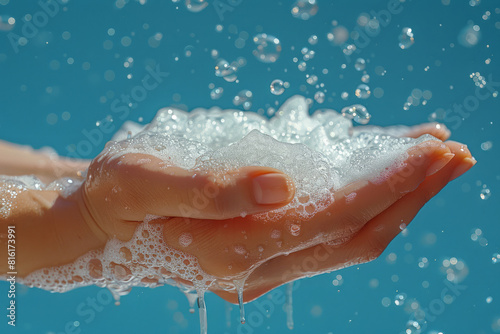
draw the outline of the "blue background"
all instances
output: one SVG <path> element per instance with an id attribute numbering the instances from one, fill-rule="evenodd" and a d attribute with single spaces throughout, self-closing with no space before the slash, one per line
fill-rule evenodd
<path id="1" fill-rule="evenodd" d="M 387 9 L 387 1 L 318 0 L 319 12 L 307 22 L 291 16 L 291 1 L 219 0 L 231 8 L 219 16 L 212 2 L 200 13 L 190 13 L 182 2 L 148 0 L 145 4 L 130 0 L 122 6 L 119 1 L 71 1 L 59 6 L 59 11 L 16 53 L 8 37 L 10 32 L 22 36 L 23 17 L 42 11 L 37 1 L 1 0 L 0 17 L 15 17 L 16 24 L 11 31 L 0 31 L 0 139 L 36 147 L 50 146 L 67 156 L 85 137 L 82 131 L 96 129 L 96 122 L 110 116 L 117 129 L 124 121 L 112 110 L 111 103 L 122 94 L 128 94 L 148 74 L 146 67 L 157 65 L 170 75 L 129 113 L 126 119 L 148 123 L 160 107 L 177 104 L 188 110 L 216 105 L 233 108 L 232 99 L 242 88 L 253 91 L 253 110 L 266 109 L 298 93 L 312 98 L 317 89 L 305 82 L 305 74 L 316 74 L 327 92 L 325 104 L 313 104 L 312 109 L 328 107 L 337 110 L 354 103 L 363 103 L 372 114 L 371 124 L 383 125 L 423 123 L 435 110 L 452 108 L 474 94 L 476 87 L 469 75 L 475 71 L 500 82 L 499 52 L 500 18 L 498 1 L 484 1 L 473 7 L 466 1 L 452 0 L 448 6 L 437 0 L 406 1 L 397 15 L 347 61 L 340 47 L 332 45 L 326 38 L 334 20 L 352 32 L 360 13 Z M 500 98 L 488 97 L 463 120 L 447 122 L 453 131 L 451 139 L 466 143 L 479 163 L 468 173 L 450 184 L 422 210 L 404 235 L 398 236 L 378 260 L 300 282 L 294 295 L 294 331 L 287 330 L 284 311 L 279 303 L 264 317 L 257 307 L 266 297 L 246 306 L 250 319 L 245 329 L 238 325 L 238 312 L 233 308 L 231 326 L 227 328 L 224 302 L 213 294 L 207 296 L 209 333 L 403 333 L 410 316 L 407 308 L 414 297 L 424 309 L 440 298 L 447 279 L 440 269 L 443 259 L 455 257 L 465 262 L 469 272 L 461 283 L 462 289 L 451 304 L 444 305 L 422 333 L 438 330 L 446 333 L 491 333 L 500 331 L 494 324 L 500 318 L 500 264 L 492 264 L 491 255 L 500 251 L 499 186 L 499 146 Z M 133 289 L 117 308 L 108 300 L 109 294 L 91 286 L 59 295 L 18 286 L 16 330 L 6 326 L 7 283 L 0 282 L 0 333 L 64 333 L 66 323 L 81 322 L 74 333 L 197 333 L 199 327 L 197 315 L 189 314 L 187 300 L 175 288 Z M 252 54 L 254 44 L 251 39 L 258 31 L 279 37 L 283 49 L 278 60 L 270 64 L 261 63 Z M 243 56 L 248 64 L 238 70 L 238 82 L 229 83 L 214 75 L 215 60 L 210 55 L 212 49 L 218 50 L 220 57 L 230 61 Z M 366 58 L 372 96 L 360 101 L 354 94 L 362 74 L 353 68 L 356 57 Z M 480 27 L 481 37 L 476 46 L 464 47 L 458 41 L 459 32 L 471 21 Z M 402 108 L 414 88 L 432 91 L 428 104 Z M 412 27 L 415 37 L 415 44 L 405 51 L 398 47 L 398 37 L 403 27 Z M 304 46 L 317 52 L 305 72 L 299 71 L 293 57 L 302 58 L 300 51 Z M 290 87 L 280 96 L 271 95 L 269 85 L 274 78 L 289 81 Z M 86 299 L 99 297 L 102 308 L 90 321 Z M 210 98 L 210 82 L 224 88 L 223 97 L 215 101 Z M 80 158 L 91 158 L 101 151 L 110 133 L 87 154 L 80 154 Z M 234 43 L 241 31 L 249 34 L 245 47 L 240 49 Z M 152 48 L 147 42 L 156 32 L 164 35 L 158 47 Z M 471 235 L 479 227 L 488 245 L 471 240 Z M 398 292 L 408 295 L 405 304 L 397 307 L 393 300 Z M 483 201 L 479 196 L 484 184 L 491 192 L 491 197 Z M 419 257 L 428 257 L 428 268 L 418 268 Z M 313 33 L 320 39 L 316 45 L 309 45 L 307 40 Z M 131 46 L 122 46 L 121 39 L 125 36 L 131 37 Z M 385 94 L 377 99 L 372 92 L 378 86 Z M 380 65 L 388 72 L 382 77 L 374 72 Z M 340 273 L 343 283 L 335 287 L 332 282 Z M 110 70 L 115 74 L 112 81 L 105 80 L 105 73 Z M 488 140 L 494 145 L 484 151 L 480 145 Z M 387 308 L 381 304 L 385 296 L 393 302 Z M 128 57 L 134 58 L 132 67 L 123 67 Z M 348 101 L 339 98 L 343 90 L 349 93 Z M 397 261 L 386 260 L 390 252 L 397 255 Z M 379 281 L 378 287 L 369 286 L 373 278 Z M 190 58 L 185 55 L 185 47 L 192 50 Z M 492 13 L 486 21 L 482 17 L 486 11 Z M 107 33 L 110 28 L 116 29 L 113 37 Z M 90 64 L 89 70 L 81 67 L 86 61 Z M 433 234 L 436 242 L 426 242 Z M 214 28 L 223 25 L 221 33 Z"/>

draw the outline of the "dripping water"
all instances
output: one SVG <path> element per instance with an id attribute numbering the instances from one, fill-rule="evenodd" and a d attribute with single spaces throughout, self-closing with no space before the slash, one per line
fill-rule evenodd
<path id="1" fill-rule="evenodd" d="M 197 302 L 198 296 L 196 292 L 190 291 L 183 291 L 188 300 L 189 306 L 189 311 L 190 313 L 194 313 L 195 311 L 194 307 L 196 302 Z"/>
<path id="2" fill-rule="evenodd" d="M 240 321 L 243 325 L 246 322 L 245 315 L 243 297 L 244 283 L 245 285 L 246 276 L 245 278 L 238 280 L 233 280 L 233 282 L 237 291 L 238 297 L 238 301 L 240 313 Z"/>
<path id="3" fill-rule="evenodd" d="M 201 291 L 197 291 L 198 301 L 198 305 L 200 321 L 200 334 L 207 334 L 207 315 L 206 306 L 204 298 L 205 291 L 199 290 Z"/>

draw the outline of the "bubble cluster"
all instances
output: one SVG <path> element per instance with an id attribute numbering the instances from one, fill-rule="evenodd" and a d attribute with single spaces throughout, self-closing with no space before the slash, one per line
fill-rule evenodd
<path id="1" fill-rule="evenodd" d="M 317 14 L 318 10 L 318 6 L 316 0 L 296 0 L 291 10 L 292 16 L 303 20 L 307 20 Z"/>
<path id="2" fill-rule="evenodd" d="M 463 260 L 457 259 L 455 256 L 450 258 L 445 258 L 442 263 L 440 270 L 446 275 L 446 279 L 451 282 L 455 283 L 459 283 L 463 281 L 468 275 L 469 271 L 468 267 Z"/>

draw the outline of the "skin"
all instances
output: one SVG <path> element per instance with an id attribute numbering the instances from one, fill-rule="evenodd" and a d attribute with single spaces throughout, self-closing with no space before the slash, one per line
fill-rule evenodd
<path id="1" fill-rule="evenodd" d="M 108 240 L 115 237 L 126 242 L 131 238 L 137 225 L 148 214 L 167 217 L 151 221 L 164 226 L 164 238 L 168 246 L 194 255 L 205 272 L 228 281 L 245 277 L 244 301 L 250 301 L 280 285 L 306 276 L 310 276 L 373 260 L 379 256 L 391 241 L 401 230 L 401 224 L 409 224 L 421 208 L 449 182 L 467 171 L 476 163 L 466 146 L 456 142 L 428 141 L 409 150 L 409 157 L 406 162 L 407 168 L 393 171 L 382 181 L 360 180 L 334 192 L 335 201 L 307 221 L 291 210 L 271 221 L 259 219 L 255 214 L 275 209 L 287 204 L 294 196 L 294 187 L 289 178 L 278 170 L 264 167 L 245 167 L 222 176 L 196 173 L 165 165 L 156 158 L 142 154 L 126 154 L 115 160 L 104 154 L 90 163 L 85 183 L 70 197 L 64 198 L 56 191 L 40 191 L 30 190 L 20 193 L 14 201 L 15 207 L 9 216 L 0 218 L 0 274 L 8 273 L 6 226 L 16 225 L 16 271 L 22 277 L 38 269 L 70 263 L 89 251 L 103 248 Z M 282 200 L 269 204 L 257 203 L 252 182 L 257 176 L 279 174 L 285 181 L 272 186 L 283 193 Z M 442 125 L 427 124 L 411 127 L 406 136 L 417 137 L 428 132 L 440 140 L 448 139 L 450 132 Z M 60 160 L 51 163 L 66 166 L 73 164 L 64 174 L 79 177 L 89 162 Z M 60 178 L 61 169 L 51 172 L 50 167 L 31 171 L 20 168 L 24 174 L 37 174 L 48 180 Z M 237 303 L 236 291 L 225 291 L 216 284 L 209 289 L 232 303 Z M 31 159 L 35 163 L 48 157 L 34 151 L 21 151 L 23 166 Z M 0 174 L 10 174 L 14 162 L 0 161 Z M 185 233 L 191 234 L 194 240 L 188 247 L 179 243 L 179 237 Z M 208 189 L 216 189 L 213 195 L 198 199 Z M 8 147 L 11 159 L 16 156 L 15 148 Z M 276 239 L 270 237 L 275 230 L 281 231 Z M 241 246 L 244 251 L 234 252 L 234 245 Z"/>

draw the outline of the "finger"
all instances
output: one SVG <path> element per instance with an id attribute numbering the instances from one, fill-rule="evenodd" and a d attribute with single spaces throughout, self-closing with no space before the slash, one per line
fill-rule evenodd
<path id="1" fill-rule="evenodd" d="M 353 133 L 368 132 L 383 133 L 398 137 L 406 137 L 417 138 L 425 134 L 429 134 L 442 141 L 446 140 L 450 137 L 451 133 L 449 129 L 443 124 L 435 122 L 431 123 L 424 123 L 419 125 L 411 126 L 411 127 L 400 125 L 383 127 L 367 125 L 365 126 L 358 126 L 353 128 Z"/>
<path id="2" fill-rule="evenodd" d="M 407 132 L 404 133 L 404 136 L 415 138 L 417 138 L 425 134 L 429 134 L 443 141 L 447 140 L 451 136 L 451 132 L 445 125 L 440 123 L 435 122 L 433 123 L 426 123 L 414 126 L 408 128 Z"/>
<path id="3" fill-rule="evenodd" d="M 251 166 L 228 172 L 223 175 L 216 175 L 210 172 L 189 171 L 178 167 L 166 165 L 162 160 L 146 154 L 126 154 L 118 162 L 111 162 L 114 173 L 113 181 L 115 185 L 114 191 L 117 205 L 121 209 L 128 206 L 129 210 L 122 210 L 122 219 L 141 221 L 146 214 L 162 216 L 169 216 L 210 219 L 225 219 L 238 216 L 242 214 L 253 214 L 278 208 L 290 202 L 294 195 L 295 189 L 292 181 L 287 175 L 276 169 L 265 167 Z M 113 198 L 109 198 L 109 203 L 113 203 Z"/>
<path id="4" fill-rule="evenodd" d="M 344 267 L 369 261 L 378 257 L 397 234 L 401 232 L 402 224 L 408 224 L 415 217 L 419 210 L 449 182 L 454 178 L 464 173 L 475 164 L 468 150 L 465 146 L 455 142 L 446 142 L 447 145 L 456 156 L 449 163 L 436 173 L 430 176 L 414 191 L 406 195 L 386 210 L 367 223 L 354 237 L 344 244 L 335 246 L 322 244 L 296 252 L 287 256 L 281 256 L 270 260 L 259 267 L 249 277 L 248 282 L 252 287 L 247 294 L 247 299 L 253 299 L 281 284 L 309 275 L 315 275 L 323 272 L 337 270 Z M 218 292 L 225 298 L 234 298 L 226 293 Z"/>
<path id="5" fill-rule="evenodd" d="M 369 180 L 355 182 L 335 192 L 335 200 L 329 207 L 315 215 L 311 221 L 301 224 L 300 239 L 307 240 L 315 239 L 320 233 L 326 241 L 349 236 L 360 229 L 365 223 L 386 209 L 404 195 L 416 189 L 425 178 L 442 168 L 454 157 L 449 148 L 440 141 L 427 141 L 408 150 L 408 157 L 402 165 L 393 166 L 385 170 L 378 176 Z M 292 243 L 294 238 L 287 233 L 288 238 Z"/>
<path id="6" fill-rule="evenodd" d="M 447 183 L 466 172 L 476 163 L 466 146 L 459 143 L 450 141 L 446 143 L 455 157 L 441 170 L 437 173 L 427 178 L 416 190 L 411 193 L 406 195 L 387 210 L 373 219 L 363 227 L 357 235 L 349 242 L 347 246 L 361 253 L 370 253 L 378 256 L 401 230 L 403 228 L 411 222 L 421 208 L 444 187 Z"/>

